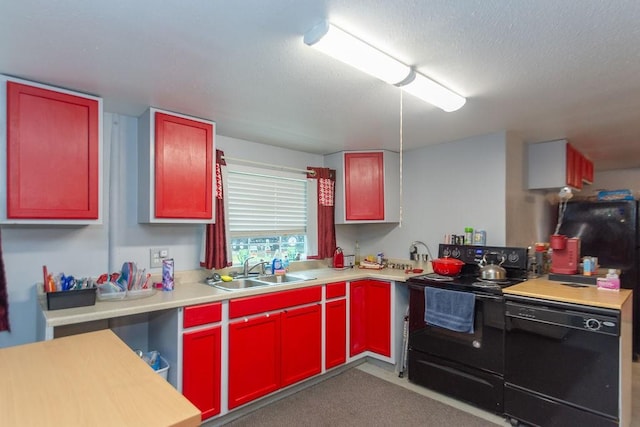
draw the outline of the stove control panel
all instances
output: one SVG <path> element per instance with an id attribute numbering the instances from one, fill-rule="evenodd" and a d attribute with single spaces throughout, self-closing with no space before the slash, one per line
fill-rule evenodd
<path id="1" fill-rule="evenodd" d="M 479 264 L 485 255 L 488 262 L 493 262 L 499 264 L 501 259 L 504 259 L 502 266 L 506 268 L 521 269 L 526 270 L 528 261 L 527 256 L 527 248 L 517 247 L 504 247 L 482 246 L 460 245 L 440 244 L 439 249 L 438 256 L 443 257 L 447 256 L 461 260 L 468 264 Z"/>

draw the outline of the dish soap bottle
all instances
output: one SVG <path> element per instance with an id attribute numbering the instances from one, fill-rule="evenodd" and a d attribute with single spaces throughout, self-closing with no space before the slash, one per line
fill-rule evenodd
<path id="1" fill-rule="evenodd" d="M 360 249 L 358 241 L 356 241 L 355 244 L 355 257 L 354 262 L 356 266 L 359 266 L 360 264 Z"/>
<path id="2" fill-rule="evenodd" d="M 280 259 L 280 255 L 279 251 L 274 254 L 274 257 L 272 261 L 272 274 L 276 274 L 281 273 L 283 269 L 282 260 Z"/>

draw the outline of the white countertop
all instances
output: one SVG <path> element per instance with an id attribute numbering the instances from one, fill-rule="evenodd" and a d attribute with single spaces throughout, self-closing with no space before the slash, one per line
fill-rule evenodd
<path id="1" fill-rule="evenodd" d="M 210 270 L 199 270 L 188 272 L 177 272 L 174 291 L 159 291 L 151 296 L 139 299 L 106 301 L 97 300 L 95 305 L 50 311 L 46 309 L 46 301 L 43 294 L 39 299 L 47 327 L 53 327 L 80 323 L 175 308 L 192 305 L 226 300 L 267 293 L 341 281 L 349 281 L 367 278 L 386 280 L 398 282 L 405 282 L 408 278 L 430 272 L 430 268 L 421 274 L 407 273 L 403 270 L 386 268 L 381 270 L 363 269 L 358 268 L 339 270 L 328 268 L 309 269 L 290 273 L 309 280 L 290 284 L 282 284 L 231 291 L 227 291 L 203 284 L 202 280 L 210 274 Z"/>

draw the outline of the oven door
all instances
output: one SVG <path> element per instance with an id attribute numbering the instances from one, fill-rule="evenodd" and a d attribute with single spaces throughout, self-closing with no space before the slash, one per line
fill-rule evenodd
<path id="1" fill-rule="evenodd" d="M 410 287 L 409 346 L 412 350 L 494 373 L 504 374 L 504 298 L 500 295 L 492 295 L 476 293 L 474 328 L 474 334 L 456 332 L 440 327 L 428 325 L 424 322 L 425 306 L 425 286 L 411 283 Z"/>

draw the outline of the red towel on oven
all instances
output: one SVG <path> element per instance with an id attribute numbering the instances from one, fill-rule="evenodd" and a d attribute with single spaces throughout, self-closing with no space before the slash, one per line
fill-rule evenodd
<path id="1" fill-rule="evenodd" d="M 475 294 L 468 292 L 460 292 L 426 286 L 425 289 L 425 323 L 431 325 L 449 329 L 457 332 L 470 333 L 474 333 Z"/>

